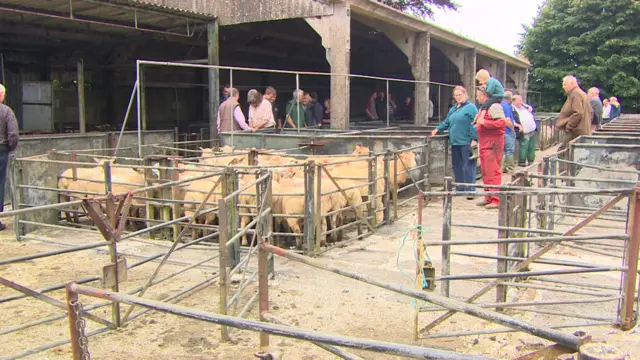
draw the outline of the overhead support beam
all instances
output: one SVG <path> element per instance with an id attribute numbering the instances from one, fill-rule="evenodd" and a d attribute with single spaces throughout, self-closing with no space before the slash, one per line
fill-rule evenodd
<path id="1" fill-rule="evenodd" d="M 523 69 L 523 83 L 521 91 L 519 91 L 519 92 L 522 97 L 524 102 L 526 102 L 528 97 L 528 77 L 529 73 L 528 69 Z"/>
<path id="2" fill-rule="evenodd" d="M 364 16 L 358 16 L 354 19 L 377 31 L 379 31 L 383 34 L 406 55 L 410 62 L 413 57 L 415 32 L 384 22 Z"/>
<path id="3" fill-rule="evenodd" d="M 346 3 L 339 3 L 334 4 L 333 15 L 320 17 L 305 18 L 305 20 L 320 36 L 322 40 L 322 45 L 326 48 L 327 60 L 331 68 L 330 73 L 341 75 L 331 75 L 330 95 L 331 101 L 331 128 L 344 130 L 348 129 L 350 113 L 349 108 L 350 78 L 346 75 L 350 73 L 351 37 L 351 25 L 350 6 Z"/>
<path id="4" fill-rule="evenodd" d="M 513 89 L 526 98 L 526 92 L 528 79 L 527 78 L 527 73 L 528 75 L 527 69 L 515 68 L 510 67 L 508 70 L 509 77 L 514 81 L 515 85 L 515 89 Z"/>
<path id="5" fill-rule="evenodd" d="M 463 69 L 462 76 L 463 83 L 470 99 L 473 103 L 475 100 L 475 83 L 476 65 L 477 53 L 475 48 L 472 48 L 463 50 L 464 58 L 464 65 Z"/>
<path id="6" fill-rule="evenodd" d="M 486 46 L 482 45 L 462 36 L 452 33 L 429 22 L 412 17 L 400 11 L 396 10 L 377 1 L 365 0 L 349 0 L 349 3 L 354 13 L 362 14 L 366 16 L 370 16 L 385 22 L 411 31 L 420 32 L 429 32 L 432 38 L 449 44 L 455 46 L 470 48 L 472 47 L 477 48 L 478 53 L 492 58 L 501 59 L 505 59 L 508 63 L 518 67 L 527 67 L 531 65 L 523 60 L 498 51 Z"/>
<path id="7" fill-rule="evenodd" d="M 77 80 L 78 102 L 78 109 L 79 129 L 81 134 L 86 133 L 86 117 L 85 94 L 85 85 L 84 68 L 84 64 L 83 60 L 77 61 Z"/>
<path id="8" fill-rule="evenodd" d="M 211 144 L 213 147 L 213 140 L 218 140 L 217 125 L 217 115 L 219 104 L 219 70 L 216 68 L 210 68 L 208 76 L 209 108 L 209 129 Z M 208 23 L 207 28 L 208 63 L 210 65 L 219 65 L 219 26 L 217 21 L 215 21 Z"/>
<path id="9" fill-rule="evenodd" d="M 441 42 L 436 43 L 432 41 L 432 45 L 440 50 L 445 56 L 448 60 L 456 66 L 458 70 L 460 75 L 464 75 L 464 50 Z"/>
<path id="10" fill-rule="evenodd" d="M 425 32 L 415 34 L 413 43 L 414 47 L 412 53 L 414 54 L 410 60 L 413 76 L 416 81 L 430 81 L 430 33 Z M 415 110 L 414 123 L 417 125 L 427 125 L 430 110 L 429 108 L 429 83 L 416 83 L 414 91 L 414 102 Z"/>
<path id="11" fill-rule="evenodd" d="M 333 5 L 326 2 L 314 0 L 289 0 L 285 2 L 281 1 L 267 1 L 261 2 L 256 7 L 256 2 L 245 0 L 229 0 L 225 1 L 193 1 L 196 6 L 195 11 L 215 14 L 221 26 L 289 19 L 330 16 L 333 12 Z M 335 4 L 336 8 L 344 4 Z"/>

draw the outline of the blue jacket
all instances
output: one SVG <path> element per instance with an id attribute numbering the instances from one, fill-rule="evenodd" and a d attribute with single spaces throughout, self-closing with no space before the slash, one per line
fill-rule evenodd
<path id="1" fill-rule="evenodd" d="M 478 112 L 476 105 L 467 101 L 462 103 L 459 108 L 457 104 L 450 109 L 447 116 L 443 122 L 437 126 L 438 134 L 445 130 L 449 129 L 449 135 L 450 145 L 470 145 L 473 139 L 477 141 L 477 135 L 475 127 L 472 124 L 475 117 Z"/>
<path id="2" fill-rule="evenodd" d="M 515 125 L 516 122 L 513 110 L 512 105 L 505 101 L 503 101 L 500 103 L 503 108 L 505 114 L 505 118 L 509 118 Z M 515 132 L 508 127 L 506 127 L 505 134 L 512 134 Z"/>

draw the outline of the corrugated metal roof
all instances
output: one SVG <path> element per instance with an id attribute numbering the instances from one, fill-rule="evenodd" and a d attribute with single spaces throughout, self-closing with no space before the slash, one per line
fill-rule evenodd
<path id="1" fill-rule="evenodd" d="M 198 15 L 192 12 L 164 7 L 161 2 L 153 3 L 149 0 L 145 3 L 135 0 L 71 0 L 49 0 L 45 2 L 41 0 L 0 0 L 0 18 L 8 22 L 36 22 L 41 26 L 51 25 L 60 27 L 81 29 L 90 23 L 94 31 L 122 34 L 132 31 L 158 31 L 180 36 L 188 36 L 195 23 L 209 21 L 214 17 L 206 15 Z M 174 31 L 183 27 L 184 30 Z"/>
<path id="2" fill-rule="evenodd" d="M 95 0 L 101 2 L 125 5 L 133 6 L 145 9 L 154 10 L 163 10 L 169 13 L 176 13 L 174 14 L 203 20 L 212 20 L 216 18 L 213 14 L 194 10 L 198 8 L 202 8 L 202 6 L 198 6 L 199 0 Z"/>

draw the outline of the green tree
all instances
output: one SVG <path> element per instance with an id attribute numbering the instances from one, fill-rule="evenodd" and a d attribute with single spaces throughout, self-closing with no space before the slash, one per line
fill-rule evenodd
<path id="1" fill-rule="evenodd" d="M 541 109 L 549 111 L 559 111 L 566 97 L 561 86 L 562 77 L 572 74 L 577 76 L 584 91 L 593 86 L 601 89 L 601 98 L 615 96 L 621 101 L 624 112 L 640 112 L 640 1 L 620 0 L 546 0 L 541 6 L 532 26 L 525 28 L 519 50 L 532 64 L 529 81 L 529 90 L 542 92 L 542 100 Z"/>
<path id="2" fill-rule="evenodd" d="M 379 0 L 377 1 L 398 10 L 409 12 L 424 18 L 426 17 L 433 18 L 433 6 L 440 8 L 453 10 L 457 10 L 458 6 L 454 0 Z"/>

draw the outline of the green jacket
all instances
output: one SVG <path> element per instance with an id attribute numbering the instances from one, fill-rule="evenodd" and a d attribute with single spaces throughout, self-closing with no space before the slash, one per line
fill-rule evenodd
<path id="1" fill-rule="evenodd" d="M 489 97 L 498 98 L 503 98 L 505 93 L 504 87 L 502 85 L 498 80 L 492 77 L 487 81 L 486 88 L 486 90 L 489 95 Z"/>
<path id="2" fill-rule="evenodd" d="M 477 141 L 477 135 L 476 130 L 472 123 L 478 111 L 476 105 L 467 101 L 461 104 L 459 108 L 457 104 L 450 109 L 447 116 L 443 122 L 438 125 L 437 129 L 439 134 L 445 130 L 449 130 L 449 137 L 450 145 L 470 145 L 473 139 Z"/>
<path id="3" fill-rule="evenodd" d="M 287 103 L 286 108 L 286 112 L 285 123 L 282 127 L 289 128 L 287 119 L 289 115 L 296 126 L 297 127 L 305 127 L 307 124 L 307 112 L 305 107 L 303 104 L 299 103 L 295 100 L 292 100 Z"/>

